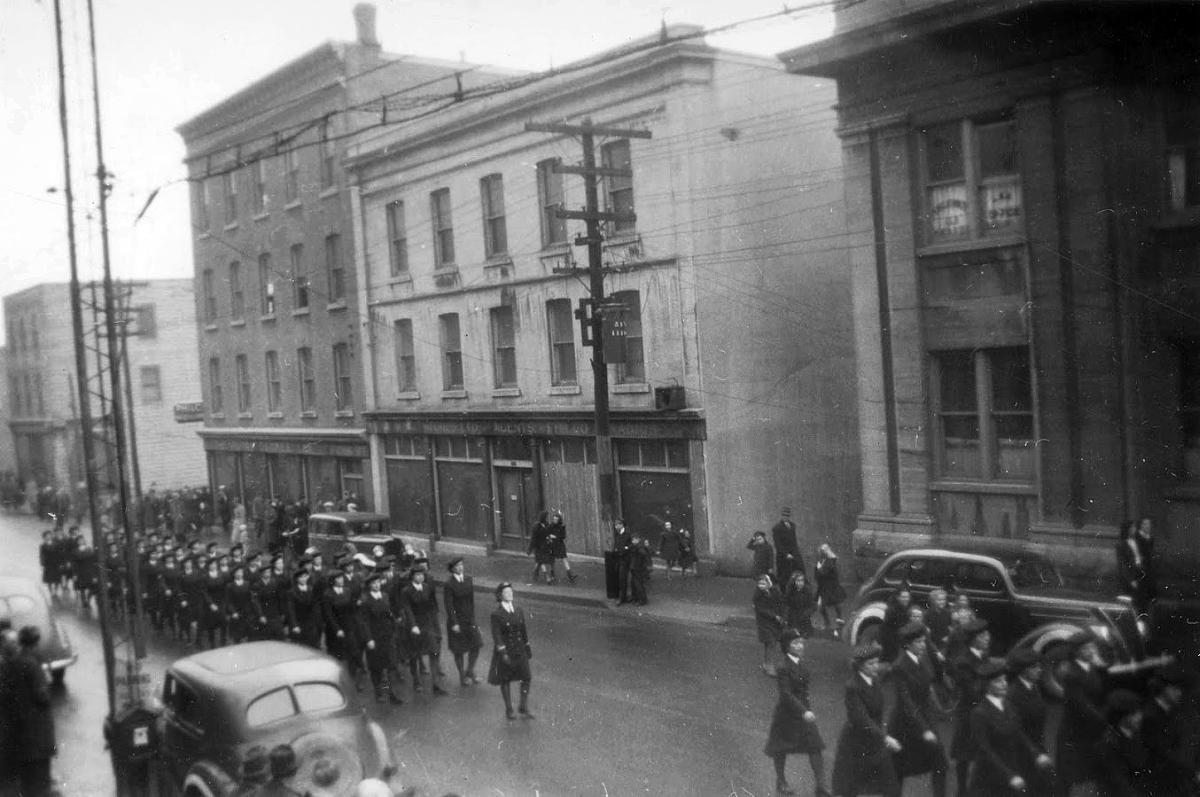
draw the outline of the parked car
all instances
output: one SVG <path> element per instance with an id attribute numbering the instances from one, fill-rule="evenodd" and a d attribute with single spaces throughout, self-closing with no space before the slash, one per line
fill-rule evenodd
<path id="1" fill-rule="evenodd" d="M 351 547 L 356 551 L 374 558 L 374 550 L 377 546 L 382 548 L 385 554 L 399 555 L 403 549 L 403 541 L 390 531 L 390 520 L 387 515 L 365 512 L 323 512 L 310 515 L 306 527 L 295 533 L 292 538 L 293 552 L 298 555 L 308 547 L 316 547 L 327 560 Z"/>
<path id="2" fill-rule="evenodd" d="M 55 685 L 60 687 L 64 681 L 66 668 L 76 662 L 77 656 L 64 629 L 59 626 L 51 611 L 49 594 L 43 584 L 31 578 L 14 576 L 0 576 L 0 617 L 9 618 L 16 629 L 29 625 L 37 627 L 42 634 L 38 649 Z"/>
<path id="3" fill-rule="evenodd" d="M 284 642 L 266 641 L 234 645 L 198 653 L 175 661 L 165 673 L 162 694 L 162 714 L 158 717 L 164 793 L 193 797 L 226 797 L 235 789 L 244 753 L 255 744 L 270 748 L 285 743 L 294 747 L 302 768 L 293 779 L 293 788 L 331 796 L 351 795 L 362 778 L 374 777 L 389 781 L 396 771 L 382 728 L 368 717 L 348 674 L 337 660 L 315 649 Z"/>
<path id="4" fill-rule="evenodd" d="M 1105 599 L 1086 591 L 1068 588 L 1056 566 L 1048 558 L 1025 552 L 970 553 L 945 549 L 914 549 L 893 554 L 884 561 L 873 576 L 863 584 L 854 603 L 849 624 L 849 639 L 853 645 L 876 636 L 880 629 L 888 599 L 903 584 L 907 584 L 915 602 L 923 605 L 934 587 L 953 588 L 968 595 L 977 615 L 988 621 L 995 651 L 1003 652 L 1019 642 L 1041 650 L 1069 636 L 1081 627 L 1094 628 L 1099 634 L 1108 634 L 1107 623 L 1100 623 L 1093 609 L 1115 623 L 1131 614 L 1128 603 L 1115 598 Z"/>

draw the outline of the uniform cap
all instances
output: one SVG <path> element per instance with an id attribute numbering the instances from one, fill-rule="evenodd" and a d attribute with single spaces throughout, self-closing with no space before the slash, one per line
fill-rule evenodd
<path id="1" fill-rule="evenodd" d="M 882 653 L 882 648 L 876 641 L 858 645 L 852 652 L 850 660 L 852 664 L 857 665 L 861 664 L 872 659 L 877 659 Z"/>
<path id="2" fill-rule="evenodd" d="M 978 635 L 989 628 L 987 621 L 981 618 L 973 618 L 967 622 L 962 626 L 964 637 L 967 641 L 971 641 Z"/>
<path id="3" fill-rule="evenodd" d="M 898 639 L 901 645 L 905 645 L 916 639 L 924 637 L 927 633 L 927 629 L 925 625 L 921 623 L 913 621 L 905 624 L 898 630 Z"/>
<path id="4" fill-rule="evenodd" d="M 464 561 L 464 557 L 460 556 L 456 556 L 451 559 L 447 564 L 447 570 L 452 571 L 454 567 Z"/>
<path id="5" fill-rule="evenodd" d="M 800 632 L 793 628 L 786 628 L 783 632 L 780 638 L 780 647 L 786 653 L 792 641 L 796 639 L 803 639 L 803 635 Z"/>
<path id="6" fill-rule="evenodd" d="M 512 584 L 508 582 L 500 582 L 496 587 L 494 591 L 495 597 L 499 601 L 503 592 L 507 588 L 512 588 Z"/>
<path id="7" fill-rule="evenodd" d="M 985 680 L 990 681 L 997 677 L 1005 674 L 1007 669 L 1007 662 L 1003 659 L 994 657 L 990 657 L 979 663 L 975 668 L 976 675 Z"/>

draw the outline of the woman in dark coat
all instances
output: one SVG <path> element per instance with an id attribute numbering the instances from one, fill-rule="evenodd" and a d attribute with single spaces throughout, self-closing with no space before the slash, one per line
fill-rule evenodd
<path id="1" fill-rule="evenodd" d="M 226 585 L 224 599 L 224 612 L 227 619 L 227 635 L 231 644 L 237 644 L 246 641 L 249 637 L 254 609 L 250 586 L 246 579 L 246 565 L 239 563 L 232 566 L 230 582 Z"/>
<path id="2" fill-rule="evenodd" d="M 880 646 L 874 642 L 855 649 L 851 661 L 854 672 L 845 688 L 846 722 L 840 734 L 834 762 L 832 785 L 834 793 L 842 797 L 856 797 L 863 792 L 881 794 L 885 797 L 901 797 L 900 784 L 894 769 L 892 754 L 901 751 L 901 744 L 887 733 L 883 724 L 884 691 L 880 681 Z"/>
<path id="3" fill-rule="evenodd" d="M 888 598 L 883 620 L 880 628 L 879 641 L 882 648 L 881 660 L 889 664 L 893 662 L 899 652 L 899 644 L 898 635 L 900 628 L 909 622 L 909 609 L 912 604 L 912 595 L 911 590 L 907 583 L 902 583 L 896 591 Z"/>
<path id="4" fill-rule="evenodd" d="M 945 797 L 948 760 L 937 731 L 938 718 L 933 698 L 933 685 L 936 677 L 934 668 L 928 657 L 927 628 L 919 623 L 911 622 L 900 627 L 896 639 L 901 650 L 890 673 L 896 696 L 896 700 L 888 726 L 889 733 L 901 744 L 901 750 L 893 755 L 893 761 L 897 776 L 902 784 L 905 777 L 932 772 L 932 792 L 935 797 Z"/>
<path id="5" fill-rule="evenodd" d="M 812 621 L 812 615 L 815 609 L 815 599 L 803 571 L 795 570 L 784 590 L 784 599 L 786 607 L 786 619 L 788 627 L 795 630 L 804 638 L 811 636 L 813 630 Z"/>
<path id="6" fill-rule="evenodd" d="M 679 541 L 680 549 L 679 562 L 681 571 L 681 575 L 686 575 L 690 568 L 693 576 L 698 576 L 698 572 L 696 568 L 698 562 L 698 558 L 695 552 L 694 539 L 691 531 L 682 527 L 679 531 Z"/>
<path id="7" fill-rule="evenodd" d="M 834 635 L 839 637 L 844 623 L 841 606 L 846 597 L 846 593 L 841 583 L 838 567 L 837 557 L 828 543 L 823 543 L 818 550 L 818 559 L 814 570 L 817 596 L 817 605 L 826 629 L 831 629 L 828 612 L 829 608 L 835 612 L 836 624 L 833 628 Z"/>
<path id="8" fill-rule="evenodd" d="M 565 523 L 561 512 L 556 510 L 551 514 L 548 530 L 548 541 L 552 558 L 556 562 L 561 561 L 570 584 L 576 583 L 577 577 L 571 567 L 565 542 L 566 534 Z M 553 564 L 551 570 L 553 575 Z"/>
<path id="9" fill-rule="evenodd" d="M 377 702 L 398 704 L 403 702 L 393 691 L 387 675 L 395 668 L 394 649 L 394 635 L 396 627 L 396 618 L 392 611 L 390 598 L 382 592 L 386 575 L 377 572 L 368 577 L 366 588 L 360 600 L 360 614 L 366 662 L 374 688 Z"/>
<path id="10" fill-rule="evenodd" d="M 203 610 L 205 595 L 204 575 L 197 570 L 195 557 L 187 556 L 181 561 L 182 567 L 179 579 L 179 625 L 189 646 L 198 643 L 198 629 Z"/>
<path id="11" fill-rule="evenodd" d="M 318 597 L 311 585 L 311 573 L 303 567 L 292 575 L 292 587 L 287 591 L 286 604 L 288 629 L 290 641 L 295 642 L 319 649 L 322 620 L 323 620 Z"/>
<path id="12" fill-rule="evenodd" d="M 465 575 L 462 557 L 455 557 L 448 565 L 450 576 L 443 586 L 443 599 L 445 607 L 448 647 L 453 655 L 460 678 L 460 683 L 464 686 L 478 683 L 475 673 L 475 667 L 483 642 L 475 617 L 474 586 L 471 577 Z"/>
<path id="13" fill-rule="evenodd" d="M 362 663 L 361 630 L 357 609 L 357 600 L 347 585 L 345 572 L 341 570 L 332 570 L 327 588 L 322 593 L 322 607 L 326 625 L 326 645 L 330 654 L 346 663 L 348 670 L 355 680 L 356 689 L 362 690 Z"/>
<path id="14" fill-rule="evenodd" d="M 780 643 L 786 658 L 777 671 L 778 698 L 763 754 L 773 759 L 776 775 L 776 794 L 785 795 L 795 794 L 788 783 L 785 775 L 786 755 L 791 754 L 803 754 L 809 757 L 818 795 L 828 795 L 824 782 L 824 762 L 822 752 L 825 748 L 809 698 L 810 675 L 804 660 L 804 639 L 794 630 L 790 629 L 784 632 Z"/>
<path id="15" fill-rule="evenodd" d="M 752 569 L 752 576 L 756 579 L 763 575 L 770 575 L 774 572 L 775 560 L 774 549 L 767 540 L 764 531 L 755 531 L 746 547 L 751 551 L 753 556 Z"/>
<path id="16" fill-rule="evenodd" d="M 224 597 L 226 586 L 225 580 L 219 569 L 219 562 L 214 558 L 208 560 L 203 581 L 203 595 L 200 609 L 199 632 L 197 636 L 197 643 L 203 637 L 210 649 L 224 643 L 224 634 L 225 615 L 223 611 Z"/>
<path id="17" fill-rule="evenodd" d="M 35 626 L 25 626 L 18 633 L 19 653 L 5 666 L 5 694 L 7 705 L 0 706 L 14 724 L 13 737 L 16 741 L 13 757 L 22 795 L 50 795 L 52 786 L 50 761 L 57 750 L 49 680 L 36 648 L 40 641 L 40 633 Z"/>
<path id="18" fill-rule="evenodd" d="M 538 520 L 531 530 L 528 553 L 535 557 L 535 566 L 532 578 L 533 583 L 537 583 L 540 574 L 545 574 L 546 583 L 551 584 L 555 583 L 554 564 L 554 558 L 550 539 L 550 524 L 548 511 L 542 511 L 539 515 Z"/>
<path id="19" fill-rule="evenodd" d="M 402 590 L 400 600 L 404 618 L 403 622 L 409 634 L 409 648 L 411 653 L 410 668 L 415 692 L 422 691 L 420 676 L 420 661 L 422 656 L 428 656 L 428 667 L 432 682 L 432 692 L 440 697 L 448 694 L 441 684 L 440 666 L 440 651 L 442 639 L 437 600 L 433 585 L 426 583 L 428 564 L 419 560 L 411 574 L 411 583 Z"/>
<path id="20" fill-rule="evenodd" d="M 498 606 L 490 615 L 491 629 L 494 648 L 488 674 L 488 683 L 499 686 L 505 705 L 507 719 L 514 720 L 511 695 L 511 681 L 520 681 L 520 701 L 518 710 L 522 717 L 533 718 L 528 706 L 531 677 L 530 661 L 531 653 L 524 612 L 513 604 L 513 586 L 505 581 L 497 586 L 495 593 Z"/>
<path id="21" fill-rule="evenodd" d="M 680 561 L 682 553 L 680 532 L 675 529 L 670 521 L 664 521 L 659 541 L 657 555 L 664 560 L 667 580 L 670 580 L 671 571 Z"/>
<path id="22" fill-rule="evenodd" d="M 770 662 L 772 648 L 778 645 L 783 631 L 786 611 L 782 594 L 767 574 L 759 577 L 752 599 L 758 639 L 763 648 L 763 656 L 762 669 L 769 674 L 773 674 Z"/>

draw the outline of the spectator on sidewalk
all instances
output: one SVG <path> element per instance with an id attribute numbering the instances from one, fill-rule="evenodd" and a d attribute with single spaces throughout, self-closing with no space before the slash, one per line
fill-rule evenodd
<path id="1" fill-rule="evenodd" d="M 699 573 L 697 568 L 698 558 L 695 552 L 694 541 L 692 532 L 685 528 L 679 528 L 680 542 L 680 561 L 681 575 L 686 575 L 690 569 L 693 577 L 698 577 Z"/>
<path id="2" fill-rule="evenodd" d="M 746 547 L 751 551 L 753 556 L 752 571 L 752 576 L 756 579 L 763 575 L 770 575 L 774 574 L 775 556 L 774 549 L 768 541 L 764 532 L 760 531 L 755 531 Z"/>
<path id="3" fill-rule="evenodd" d="M 802 638 L 808 638 L 813 633 L 812 617 L 816 604 L 815 598 L 804 573 L 800 571 L 793 571 L 791 580 L 784 587 L 784 601 L 786 608 L 786 617 L 787 627 L 799 633 Z"/>
<path id="4" fill-rule="evenodd" d="M 555 562 L 561 561 L 568 578 L 569 583 L 574 584 L 577 578 L 570 565 L 565 539 L 566 535 L 565 523 L 561 511 L 556 510 L 550 514 L 549 532 L 548 539 L 552 557 L 551 568 L 551 575 L 553 576 Z"/>
<path id="5" fill-rule="evenodd" d="M 9 715 L 15 723 L 17 744 L 15 750 L 15 761 L 18 780 L 22 797 L 47 797 L 52 793 L 51 760 L 56 751 L 54 719 L 52 714 L 49 678 L 37 649 L 42 635 L 35 626 L 24 626 L 18 634 L 19 651 L 6 669 L 5 679 L 12 687 L 5 689 L 8 705 L 0 707 L 0 711 Z"/>
<path id="6" fill-rule="evenodd" d="M 648 540 L 642 536 L 635 534 L 632 539 L 632 547 L 630 553 L 630 585 L 632 601 L 637 605 L 644 606 L 648 604 L 648 585 L 653 564 L 653 557 Z"/>
<path id="7" fill-rule="evenodd" d="M 773 675 L 774 671 L 771 662 L 771 650 L 779 645 L 784 626 L 786 612 L 782 594 L 769 575 L 763 575 L 758 578 L 752 600 L 755 616 L 758 639 L 763 648 L 763 659 L 761 667 L 767 675 Z"/>
<path id="8" fill-rule="evenodd" d="M 680 563 L 682 550 L 681 545 L 681 537 L 679 531 L 675 529 L 671 521 L 665 521 L 660 536 L 658 550 L 658 556 L 664 560 L 667 580 L 670 580 L 672 568 Z"/>
<path id="9" fill-rule="evenodd" d="M 547 584 L 555 584 L 554 558 L 550 540 L 550 527 L 549 512 L 545 510 L 539 513 L 538 520 L 531 529 L 528 553 L 536 559 L 531 583 L 536 584 L 540 575 L 544 575 Z"/>
<path id="10" fill-rule="evenodd" d="M 613 521 L 614 527 L 613 550 L 617 558 L 619 593 L 619 604 L 624 604 L 630 602 L 630 572 L 633 538 L 622 519 L 618 518 Z"/>
<path id="11" fill-rule="evenodd" d="M 837 556 L 828 543 L 823 543 L 819 548 L 815 574 L 818 608 L 826 630 L 831 630 L 828 610 L 833 609 L 836 616 L 836 624 L 832 629 L 833 636 L 840 637 L 844 622 L 841 605 L 846 598 L 846 592 L 842 585 L 838 568 Z"/>
<path id="12" fill-rule="evenodd" d="M 795 524 L 792 520 L 792 510 L 785 506 L 781 511 L 781 517 L 772 529 L 772 534 L 776 557 L 776 564 L 775 573 L 781 584 L 790 581 L 791 572 L 796 569 L 805 570 L 805 565 L 798 543 Z"/>

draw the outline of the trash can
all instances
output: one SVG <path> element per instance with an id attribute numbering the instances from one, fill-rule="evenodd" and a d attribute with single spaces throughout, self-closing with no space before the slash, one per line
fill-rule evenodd
<path id="1" fill-rule="evenodd" d="M 131 706 L 105 718 L 104 737 L 109 748 L 119 795 L 147 795 L 151 793 L 151 785 L 154 781 L 155 763 L 159 751 L 158 712 L 141 706 Z"/>

